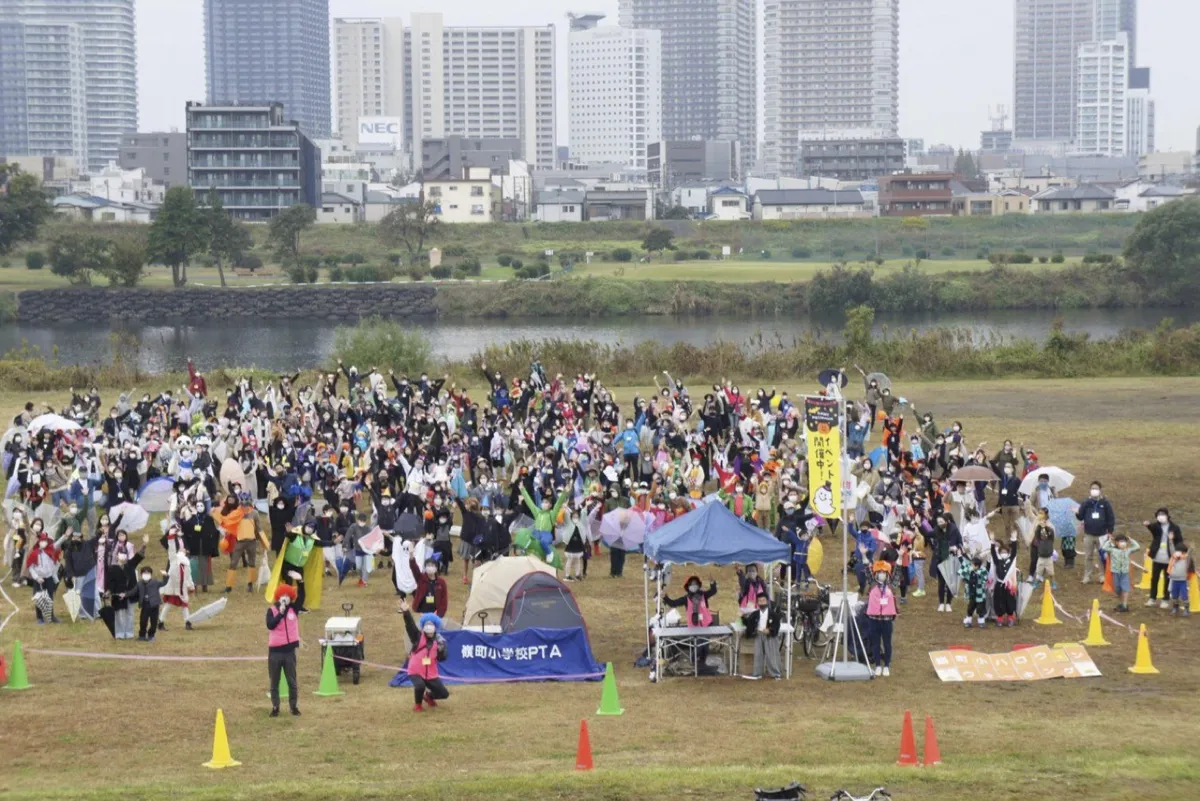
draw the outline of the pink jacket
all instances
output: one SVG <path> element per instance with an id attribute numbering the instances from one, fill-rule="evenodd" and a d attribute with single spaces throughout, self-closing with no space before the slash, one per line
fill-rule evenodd
<path id="1" fill-rule="evenodd" d="M 410 676 L 418 676 L 424 679 L 435 679 L 439 677 L 438 666 L 438 645 L 436 637 L 430 638 L 422 633 L 421 638 L 411 652 L 407 665 L 407 671 Z"/>
<path id="2" fill-rule="evenodd" d="M 897 613 L 895 596 L 890 587 L 881 587 L 876 585 L 871 588 L 868 598 L 867 607 L 867 616 L 872 617 L 895 617 Z"/>
<path id="3" fill-rule="evenodd" d="M 268 630 L 269 636 L 268 644 L 270 648 L 282 647 L 294 643 L 298 643 L 300 639 L 298 627 L 298 618 L 294 609 L 289 607 L 283 617 L 282 621 L 274 628 Z"/>
<path id="4" fill-rule="evenodd" d="M 693 601 L 691 597 L 688 597 L 686 606 L 687 610 L 687 623 L 689 627 L 694 627 L 692 621 L 695 614 L 697 603 L 699 607 L 698 613 L 701 627 L 707 627 L 711 626 L 713 618 L 708 606 L 707 602 L 701 594 L 699 601 Z"/>

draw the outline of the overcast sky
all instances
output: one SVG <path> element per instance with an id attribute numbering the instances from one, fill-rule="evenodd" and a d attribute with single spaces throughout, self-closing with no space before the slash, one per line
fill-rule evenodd
<path id="1" fill-rule="evenodd" d="M 900 135 L 937 143 L 978 148 L 980 131 L 989 127 L 989 107 L 1012 104 L 1013 0 L 901 0 L 901 54 Z M 205 99 L 202 0 L 137 0 L 138 30 L 140 129 L 146 131 L 184 127 L 184 102 Z M 1158 150 L 1194 150 L 1200 118 L 1200 93 L 1196 89 L 1196 31 L 1200 30 L 1200 0 L 1140 0 L 1137 50 L 1142 66 L 1150 66 L 1158 116 Z M 329 0 L 333 17 L 401 15 L 407 24 L 409 12 L 443 9 L 446 25 L 558 25 L 560 75 L 558 89 L 560 143 L 566 140 L 565 12 L 606 12 L 615 25 L 618 0 L 524 0 L 520 3 L 485 0 L 456 0 L 452 3 L 406 3 L 399 0 Z"/>

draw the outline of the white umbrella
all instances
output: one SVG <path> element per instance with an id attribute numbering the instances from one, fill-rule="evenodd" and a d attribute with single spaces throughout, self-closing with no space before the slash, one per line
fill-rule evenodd
<path id="1" fill-rule="evenodd" d="M 174 491 L 174 481 L 166 476 L 150 480 L 142 488 L 138 497 L 138 504 L 148 512 L 155 513 L 166 513 L 169 507 L 169 503 Z"/>
<path id="2" fill-rule="evenodd" d="M 73 431 L 82 428 L 79 424 L 69 419 L 57 414 L 44 414 L 34 419 L 29 426 L 30 433 L 36 433 L 44 429 L 49 429 L 55 431 Z"/>
<path id="3" fill-rule="evenodd" d="M 1036 490 L 1039 478 L 1044 475 L 1048 476 L 1050 485 L 1056 493 L 1060 493 L 1072 485 L 1075 478 L 1073 474 L 1058 467 L 1051 466 L 1037 468 L 1022 480 L 1019 490 L 1021 494 L 1032 496 Z"/>
<path id="4" fill-rule="evenodd" d="M 119 515 L 122 519 L 116 530 L 131 533 L 140 531 L 148 524 L 150 513 L 140 505 L 126 502 L 114 506 L 109 510 L 110 520 L 116 520 Z"/>
<path id="5" fill-rule="evenodd" d="M 64 602 L 72 622 L 76 622 L 80 613 L 81 605 L 81 597 L 78 589 L 73 588 L 64 593 Z"/>
<path id="6" fill-rule="evenodd" d="M 221 598 L 216 601 L 205 606 L 189 615 L 188 621 L 194 625 L 211 619 L 221 612 L 225 607 L 227 603 L 227 598 Z"/>
<path id="7" fill-rule="evenodd" d="M 959 571 L 960 557 L 952 555 L 938 565 L 938 569 L 952 595 L 958 596 L 959 585 L 961 577 Z"/>
<path id="8" fill-rule="evenodd" d="M 644 541 L 646 532 L 646 521 L 644 516 L 641 512 L 631 509 L 615 509 L 601 518 L 600 531 L 601 539 L 612 547 L 616 547 L 627 550 L 634 550 L 641 546 Z"/>

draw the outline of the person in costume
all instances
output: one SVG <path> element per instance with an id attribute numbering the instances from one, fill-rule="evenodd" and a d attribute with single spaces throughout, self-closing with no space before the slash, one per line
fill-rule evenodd
<path id="1" fill-rule="evenodd" d="M 683 597 L 676 599 L 671 598 L 664 587 L 662 600 L 667 606 L 674 607 L 686 606 L 686 624 L 688 628 L 706 628 L 712 624 L 713 616 L 709 608 L 709 602 L 717 593 L 717 582 L 710 579 L 709 589 L 704 591 L 699 577 L 692 575 L 684 583 L 686 593 Z M 712 671 L 707 666 L 708 645 L 702 644 L 695 647 L 696 671 L 702 675 L 711 675 Z"/>
<path id="2" fill-rule="evenodd" d="M 273 603 L 275 589 L 281 582 L 296 587 L 295 612 L 300 613 L 319 608 L 323 581 L 324 558 L 322 552 L 315 547 L 316 524 L 310 520 L 301 527 L 291 529 L 288 533 L 281 556 L 274 564 L 271 579 L 266 588 L 266 598 Z"/>
<path id="3" fill-rule="evenodd" d="M 446 658 L 447 653 L 445 640 L 441 635 L 442 621 L 440 617 L 431 613 L 422 614 L 419 624 L 415 622 L 407 600 L 401 600 L 400 610 L 404 618 L 406 632 L 411 644 L 411 649 L 407 666 L 408 675 L 414 689 L 414 712 L 422 712 L 425 705 L 436 709 L 437 702 L 448 698 L 450 694 L 439 676 L 438 663 Z"/>
<path id="4" fill-rule="evenodd" d="M 248 493 L 242 493 L 237 500 L 239 515 L 225 515 L 223 506 L 218 524 L 226 531 L 226 541 L 231 527 L 233 531 L 232 548 L 229 552 L 230 562 L 227 571 L 225 593 L 231 593 L 236 581 L 239 562 L 247 567 L 248 571 L 246 590 L 251 593 L 257 581 L 258 571 L 258 546 L 262 546 L 265 554 L 270 543 L 260 524 L 259 517 L 253 506 L 253 501 Z M 236 526 L 231 526 L 232 520 L 237 517 Z M 220 513 L 214 511 L 214 520 Z"/>
<path id="5" fill-rule="evenodd" d="M 276 587 L 273 593 L 274 602 L 266 611 L 266 627 L 268 631 L 268 670 L 272 709 L 269 716 L 278 718 L 280 701 L 279 693 L 280 673 L 284 675 L 288 686 L 290 711 L 293 716 L 301 715 L 298 706 L 298 690 L 296 668 L 296 650 L 300 643 L 300 638 L 297 612 L 293 604 L 297 596 L 297 591 L 293 586 L 282 584 Z"/>
<path id="6" fill-rule="evenodd" d="M 542 548 L 544 561 L 549 561 L 554 548 L 554 535 L 555 521 L 570 492 L 569 486 L 563 489 L 556 502 L 552 505 L 549 494 L 543 494 L 540 504 L 535 502 L 526 489 L 523 483 L 519 487 L 521 496 L 530 514 L 533 518 L 533 537 L 538 541 Z"/>
<path id="7" fill-rule="evenodd" d="M 177 543 L 175 549 L 170 555 L 166 581 L 161 593 L 163 602 L 159 618 L 159 628 L 165 631 L 167 611 L 173 607 L 181 609 L 185 624 L 185 629 L 191 630 L 192 626 L 189 620 L 190 612 L 190 598 L 195 589 L 195 584 L 192 578 L 191 567 L 187 549 L 177 537 L 173 542 Z"/>
<path id="8" fill-rule="evenodd" d="M 878 561 L 873 564 L 874 583 L 868 595 L 867 608 L 869 645 L 868 649 L 875 666 L 874 676 L 890 676 L 890 664 L 892 656 L 892 637 L 895 617 L 898 613 L 896 599 L 890 585 L 890 565 L 886 562 Z"/>

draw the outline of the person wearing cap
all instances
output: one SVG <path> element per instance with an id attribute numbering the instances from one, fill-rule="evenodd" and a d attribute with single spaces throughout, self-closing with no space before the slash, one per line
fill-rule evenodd
<path id="1" fill-rule="evenodd" d="M 866 614 L 869 620 L 868 632 L 870 657 L 874 665 L 874 673 L 875 677 L 890 676 L 890 664 L 892 657 L 892 639 L 894 623 L 898 610 L 895 596 L 890 586 L 890 575 L 891 567 L 887 562 L 877 560 L 871 568 L 875 579 L 868 595 Z"/>
<path id="2" fill-rule="evenodd" d="M 297 593 L 294 587 L 284 584 L 276 586 L 273 603 L 266 611 L 266 627 L 268 631 L 268 676 L 272 707 L 269 717 L 278 717 L 280 701 L 279 692 L 280 674 L 284 676 L 288 687 L 290 712 L 294 716 L 299 716 L 296 662 L 296 650 L 301 643 L 297 612 L 294 605 Z"/>
<path id="3" fill-rule="evenodd" d="M 711 626 L 714 618 L 708 603 L 718 592 L 716 580 L 710 579 L 709 590 L 703 590 L 699 576 L 692 575 L 684 583 L 685 595 L 679 598 L 671 598 L 666 588 L 663 588 L 662 602 L 669 607 L 686 607 L 686 624 L 688 628 L 706 628 Z M 707 667 L 708 644 L 700 644 L 695 647 L 695 670 L 701 675 L 712 675 L 713 671 Z"/>

